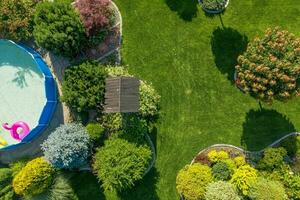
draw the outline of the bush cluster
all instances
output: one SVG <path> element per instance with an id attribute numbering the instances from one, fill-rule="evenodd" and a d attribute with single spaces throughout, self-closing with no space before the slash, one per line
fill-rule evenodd
<path id="1" fill-rule="evenodd" d="M 219 151 L 213 150 L 208 153 L 208 158 L 212 163 L 216 163 L 216 162 L 224 160 L 229 158 L 229 156 L 227 152 L 225 151 L 221 151 L 223 150 Z"/>
<path id="2" fill-rule="evenodd" d="M 284 148 L 280 147 L 281 148 L 270 148 L 266 149 L 264 153 L 263 158 L 259 161 L 258 166 L 259 169 L 269 170 L 271 171 L 278 167 L 284 163 L 284 157 L 286 156 L 287 152 Z"/>
<path id="3" fill-rule="evenodd" d="M 255 97 L 268 102 L 272 102 L 274 99 L 283 100 L 291 98 L 299 93 L 298 85 L 300 72 L 300 39 L 295 37 L 295 35 L 277 27 L 273 29 L 269 28 L 267 30 L 262 38 L 256 38 L 253 42 L 249 43 L 246 52 L 242 55 L 238 57 L 238 64 L 236 67 L 236 71 L 238 79 L 237 84 L 242 87 L 244 91 L 248 92 Z"/>

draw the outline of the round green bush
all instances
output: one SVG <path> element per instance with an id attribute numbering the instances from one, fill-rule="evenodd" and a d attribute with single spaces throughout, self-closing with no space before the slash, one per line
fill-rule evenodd
<path id="1" fill-rule="evenodd" d="M 91 140 L 95 142 L 99 141 L 104 135 L 105 131 L 104 133 L 104 128 L 98 123 L 90 123 L 86 126 L 87 132 L 89 135 Z"/>
<path id="2" fill-rule="evenodd" d="M 217 162 L 219 163 L 214 164 L 212 168 L 212 172 L 215 179 L 218 180 L 226 180 L 230 179 L 231 175 L 233 172 L 233 170 L 229 168 L 229 167 L 226 163 L 222 162 Z"/>
<path id="3" fill-rule="evenodd" d="M 62 125 L 49 135 L 49 137 L 45 140 L 41 146 L 45 157 L 51 164 L 57 168 L 72 169 L 81 167 L 83 165 L 87 164 L 87 160 L 89 156 L 90 152 L 90 143 L 89 145 L 90 140 L 89 136 L 85 128 L 80 124 L 72 123 Z"/>
<path id="4" fill-rule="evenodd" d="M 295 37 L 295 35 L 277 27 L 273 29 L 270 28 L 266 30 L 265 35 L 261 38 L 256 38 L 253 42 L 249 43 L 246 52 L 242 55 L 238 57 L 238 65 L 236 66 L 237 80 L 237 84 L 253 96 L 264 101 L 271 102 L 275 99 L 280 100 L 285 100 L 299 94 L 300 57 L 300 39 Z"/>
<path id="5" fill-rule="evenodd" d="M 250 188 L 249 195 L 250 199 L 261 200 L 287 200 L 287 196 L 285 192 L 285 189 L 281 183 L 277 181 L 271 181 L 266 179 L 260 178 L 259 178 L 255 185 L 254 185 Z"/>
<path id="6" fill-rule="evenodd" d="M 202 0 L 202 5 L 205 9 L 212 10 L 221 10 L 225 8 L 227 1 L 228 0 Z"/>
<path id="7" fill-rule="evenodd" d="M 264 151 L 264 153 L 263 158 L 259 161 L 258 166 L 259 169 L 267 170 L 271 171 L 284 163 L 284 158 L 287 154 L 287 152 L 284 148 L 280 147 L 281 148 L 269 148 Z"/>
<path id="8" fill-rule="evenodd" d="M 250 187 L 251 187 L 256 183 L 257 179 L 257 170 L 248 165 L 246 165 L 239 167 L 234 173 L 230 181 L 242 194 L 242 195 L 247 196 L 249 192 Z"/>
<path id="9" fill-rule="evenodd" d="M 222 181 L 216 181 L 218 182 L 211 183 L 208 185 L 207 190 L 205 193 L 205 200 L 240 200 L 240 198 L 234 188 L 230 183 Z"/>
<path id="10" fill-rule="evenodd" d="M 182 169 L 179 172 L 176 179 L 176 187 L 179 194 L 183 195 L 186 200 L 196 200 L 203 199 L 205 194 L 207 185 L 213 181 L 211 170 L 207 165 L 203 165 L 198 163 L 194 163 L 196 164 L 186 166 Z"/>
<path id="11" fill-rule="evenodd" d="M 36 11 L 34 19 L 35 24 L 33 34 L 38 45 L 56 54 L 65 56 L 70 57 L 76 56 L 84 47 L 86 43 L 86 37 L 85 30 L 81 21 L 79 15 L 69 1 L 44 1 L 36 6 Z"/>
<path id="12" fill-rule="evenodd" d="M 1 0 L 0 3 L 0 38 L 5 38 L 17 41 L 30 39 L 32 36 L 33 27 L 34 23 L 33 21 L 35 9 L 36 4 L 41 0 Z"/>
<path id="13" fill-rule="evenodd" d="M 99 180 L 102 184 L 102 187 L 106 190 L 112 190 L 121 191 L 125 189 L 131 188 L 138 180 L 142 179 L 144 173 L 149 164 L 151 157 L 151 151 L 149 147 L 143 146 L 137 146 L 122 139 L 116 138 L 106 141 L 104 147 L 98 148 L 96 153 L 94 157 L 93 169 Z"/>
<path id="14" fill-rule="evenodd" d="M 13 188 L 16 194 L 21 195 L 27 196 L 31 196 L 42 193 L 43 192 L 51 185 L 54 177 L 55 171 L 53 167 L 42 157 L 40 157 L 28 162 L 24 168 L 13 178 L 13 183 L 12 181 Z"/>
<path id="15" fill-rule="evenodd" d="M 77 66 L 68 67 L 65 71 L 65 79 L 62 85 L 62 94 L 61 100 L 67 104 L 70 107 L 78 112 L 85 112 L 91 109 L 95 109 L 101 106 L 104 100 L 105 85 L 106 73 L 103 67 L 98 64 L 99 63 L 93 62 L 85 62 Z"/>

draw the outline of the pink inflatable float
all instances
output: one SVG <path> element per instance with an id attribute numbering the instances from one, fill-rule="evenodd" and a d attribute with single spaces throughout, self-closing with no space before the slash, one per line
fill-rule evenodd
<path id="1" fill-rule="evenodd" d="M 15 139 L 20 141 L 26 136 L 27 136 L 30 131 L 30 129 L 27 123 L 26 123 L 22 121 L 19 121 L 15 123 L 10 127 L 9 128 L 8 123 L 5 123 L 2 125 L 4 129 L 9 130 L 11 134 L 11 136 Z"/>

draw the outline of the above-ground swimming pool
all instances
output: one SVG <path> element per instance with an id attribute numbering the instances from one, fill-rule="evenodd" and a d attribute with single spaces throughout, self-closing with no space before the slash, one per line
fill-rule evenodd
<path id="1" fill-rule="evenodd" d="M 30 142 L 35 137 L 41 133 L 49 123 L 56 107 L 57 99 L 55 81 L 49 69 L 39 54 L 38 54 L 33 50 L 21 45 L 16 44 L 12 41 L 0 39 L 0 148 L 5 149 L 15 148 L 19 144 Z"/>

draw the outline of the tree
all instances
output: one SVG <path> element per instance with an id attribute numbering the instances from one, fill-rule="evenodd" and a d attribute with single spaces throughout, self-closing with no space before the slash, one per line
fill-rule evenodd
<path id="1" fill-rule="evenodd" d="M 213 181 L 211 170 L 207 165 L 204 165 L 197 163 L 194 164 L 185 166 L 184 168 L 180 170 L 177 176 L 176 181 L 176 187 L 178 192 L 182 195 L 183 195 L 186 200 L 194 200 L 203 199 L 205 194 L 207 185 Z"/>
<path id="2" fill-rule="evenodd" d="M 42 157 L 40 157 L 28 162 L 24 168 L 14 177 L 13 182 L 13 188 L 17 195 L 31 196 L 42 193 L 43 192 L 50 186 L 53 180 L 55 172 L 54 168 Z"/>
<path id="3" fill-rule="evenodd" d="M 96 153 L 94 157 L 93 169 L 96 174 L 98 179 L 102 182 L 102 187 L 106 190 L 114 190 L 121 191 L 130 188 L 134 186 L 135 182 L 141 179 L 145 171 L 149 164 L 151 157 L 151 151 L 149 147 L 143 146 L 137 146 L 122 139 L 115 138 L 106 141 L 104 147 L 98 148 Z"/>
<path id="4" fill-rule="evenodd" d="M 287 196 L 285 192 L 285 189 L 281 183 L 277 181 L 271 181 L 266 179 L 260 178 L 259 178 L 256 184 L 251 187 L 249 193 L 249 195 L 250 199 L 261 200 L 287 200 Z"/>
<path id="5" fill-rule="evenodd" d="M 38 45 L 50 51 L 52 51 L 56 54 L 65 56 L 70 57 L 76 56 L 86 44 L 86 37 L 84 28 L 79 16 L 79 15 L 68 1 L 45 1 L 38 4 L 36 8 L 36 11 L 34 19 L 35 24 L 33 33 L 36 41 Z"/>
<path id="6" fill-rule="evenodd" d="M 40 0 L 1 0 L 0 3 L 0 38 L 6 38 L 18 41 L 25 40 L 29 39 L 32 35 L 33 28 L 34 22 L 33 22 L 35 7 Z"/>
<path id="7" fill-rule="evenodd" d="M 257 170 L 248 165 L 245 165 L 240 167 L 234 172 L 230 181 L 244 196 L 247 196 L 249 192 L 250 187 L 254 185 L 256 183 L 257 179 Z"/>
<path id="8" fill-rule="evenodd" d="M 73 66 L 65 70 L 65 79 L 62 85 L 62 90 L 63 96 L 62 94 L 61 100 L 69 106 L 74 109 L 78 112 L 84 112 L 101 106 L 104 100 L 105 84 L 106 73 L 103 67 L 94 62 L 85 62 L 77 66 Z"/>
<path id="9" fill-rule="evenodd" d="M 218 181 L 216 182 L 210 183 L 207 188 L 207 190 L 205 194 L 205 200 L 240 200 L 240 198 L 234 188 L 230 183 L 222 181 Z"/>
<path id="10" fill-rule="evenodd" d="M 112 11 L 109 6 L 111 1 L 107 0 L 79 0 L 81 1 L 77 1 L 75 5 L 78 10 L 80 14 L 81 19 L 84 25 L 86 32 L 87 35 L 90 36 L 96 35 L 98 33 L 109 26 L 111 19 Z"/>
<path id="11" fill-rule="evenodd" d="M 249 43 L 246 52 L 242 55 L 238 57 L 238 64 L 236 67 L 237 79 L 237 83 L 244 91 L 261 100 L 271 102 L 275 99 L 280 100 L 286 100 L 298 94 L 299 92 L 298 84 L 300 71 L 300 39 L 295 37 L 294 35 L 277 27 L 273 29 L 267 29 L 264 36 L 261 38 L 256 38 L 253 42 Z"/>
<path id="12" fill-rule="evenodd" d="M 86 130 L 82 125 L 74 123 L 69 123 L 71 124 L 66 124 L 59 127 L 52 133 L 50 135 L 47 139 L 41 146 L 45 157 L 51 164 L 57 168 L 61 168 L 70 169 L 78 168 L 87 163 L 88 158 L 90 153 L 90 143 L 89 145 L 90 140 L 89 136 Z"/>

